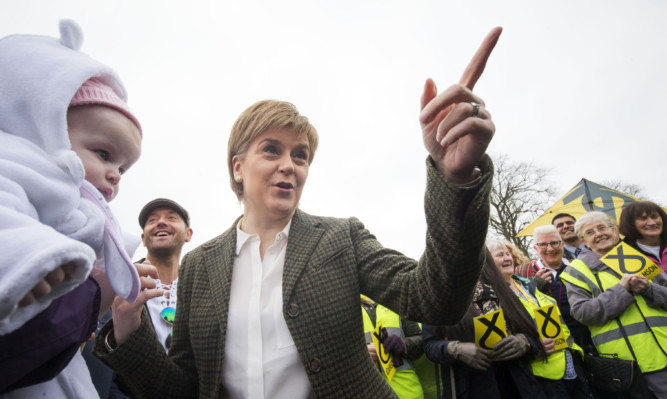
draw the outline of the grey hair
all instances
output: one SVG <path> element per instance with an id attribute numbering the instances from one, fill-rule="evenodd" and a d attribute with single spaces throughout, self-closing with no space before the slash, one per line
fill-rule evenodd
<path id="1" fill-rule="evenodd" d="M 597 211 L 592 211 L 581 216 L 575 223 L 574 228 L 575 234 L 581 238 L 584 238 L 584 232 L 581 230 L 584 225 L 593 222 L 597 222 L 602 223 L 610 227 L 617 225 L 616 221 L 603 212 Z"/>
<path id="2" fill-rule="evenodd" d="M 540 235 L 545 235 L 553 233 L 559 236 L 559 235 L 558 231 L 556 227 L 550 224 L 549 225 L 545 225 L 536 227 L 534 230 L 533 236 L 533 240 L 536 241 L 536 237 Z"/>
<path id="3" fill-rule="evenodd" d="M 486 242 L 486 246 L 490 253 L 491 252 L 500 248 L 504 249 L 508 249 L 507 248 L 504 242 L 500 240 L 492 238 L 487 238 Z"/>

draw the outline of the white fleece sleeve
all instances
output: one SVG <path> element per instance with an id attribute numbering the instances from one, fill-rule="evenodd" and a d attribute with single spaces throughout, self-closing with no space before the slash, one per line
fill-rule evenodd
<path id="1" fill-rule="evenodd" d="M 103 218 L 91 204 L 81 200 L 76 176 L 59 166 L 45 153 L 31 142 L 0 131 L 0 254 L 0 336 L 13 331 L 47 307 L 52 300 L 71 290 L 87 278 L 92 268 L 103 232 Z M 24 307 L 18 307 L 17 303 L 40 281 L 50 272 L 69 261 L 76 264 L 71 280 L 55 286 L 49 294 Z"/>

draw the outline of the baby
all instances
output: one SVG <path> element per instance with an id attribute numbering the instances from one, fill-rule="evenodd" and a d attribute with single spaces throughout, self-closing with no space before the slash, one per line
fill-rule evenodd
<path id="1" fill-rule="evenodd" d="M 141 154 L 142 127 L 127 106 L 125 89 L 113 70 L 78 51 L 82 41 L 81 29 L 71 21 L 60 21 L 61 40 L 41 36 L 15 35 L 0 40 L 0 183 L 0 348 L 0 393 L 52 378 L 69 363 L 79 344 L 95 330 L 98 313 L 107 310 L 116 293 L 132 302 L 139 294 L 140 283 L 137 271 L 129 258 L 127 250 L 134 251 L 139 241 L 127 244 L 107 204 L 118 195 L 120 176 L 131 168 Z M 39 339 L 39 349 L 21 345 L 30 342 L 31 335 Z M 71 361 L 83 362 L 79 355 Z"/>

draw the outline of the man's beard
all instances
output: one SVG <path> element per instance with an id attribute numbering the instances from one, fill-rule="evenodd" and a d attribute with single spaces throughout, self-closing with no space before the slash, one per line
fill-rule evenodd
<path id="1" fill-rule="evenodd" d="M 174 254 L 178 249 L 178 245 L 171 245 L 162 247 L 156 246 L 152 247 L 147 245 L 147 251 L 152 257 L 161 258 L 167 258 Z"/>

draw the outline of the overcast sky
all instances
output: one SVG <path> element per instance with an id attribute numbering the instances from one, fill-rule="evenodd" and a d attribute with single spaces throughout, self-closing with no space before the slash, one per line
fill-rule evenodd
<path id="1" fill-rule="evenodd" d="M 143 204 L 156 197 L 170 197 L 190 210 L 194 235 L 185 252 L 226 230 L 243 210 L 229 188 L 226 159 L 228 133 L 236 117 L 253 102 L 269 98 L 290 101 L 317 127 L 321 140 L 301 201 L 301 209 L 312 214 L 342 217 L 357 216 L 383 244 L 418 258 L 424 247 L 423 197 L 426 153 L 421 140 L 418 120 L 419 100 L 425 79 L 431 76 L 442 90 L 456 81 L 484 36 L 495 25 L 505 29 L 474 92 L 484 99 L 498 130 L 489 150 L 552 169 L 552 183 L 559 198 L 584 177 L 595 182 L 615 179 L 643 186 L 649 198 L 665 206 L 667 202 L 666 170 L 667 166 L 667 2 L 661 0 L 611 1 L 382 1 L 308 1 L 30 0 L 0 0 L 0 36 L 17 33 L 58 35 L 58 19 L 71 18 L 78 22 L 84 33 L 83 51 L 115 68 L 129 92 L 129 103 L 145 130 L 141 160 L 122 178 L 120 194 L 110 205 L 126 231 L 140 233 L 136 218 Z"/>

